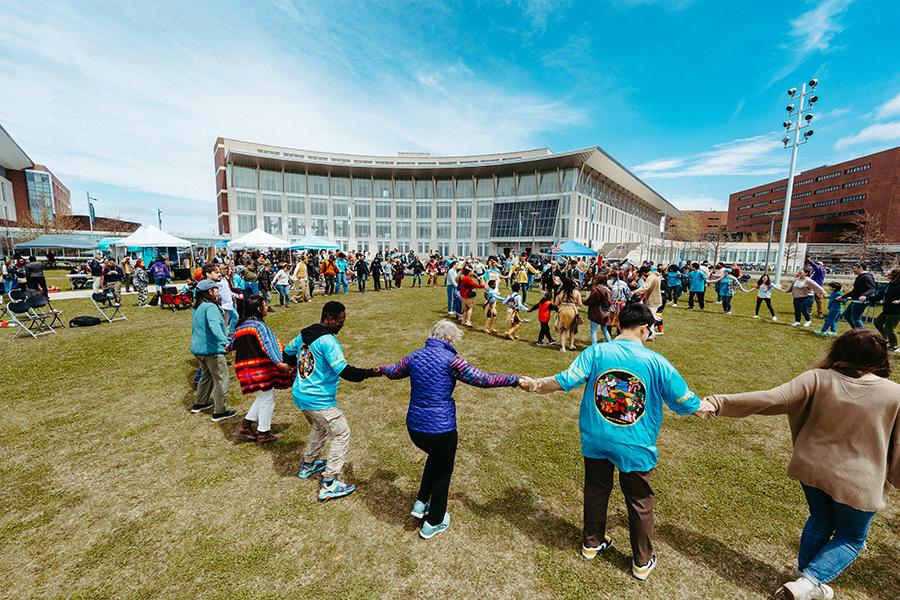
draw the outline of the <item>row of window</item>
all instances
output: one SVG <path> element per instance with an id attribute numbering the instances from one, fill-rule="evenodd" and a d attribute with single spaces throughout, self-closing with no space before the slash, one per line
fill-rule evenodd
<path id="1" fill-rule="evenodd" d="M 867 184 L 869 181 L 868 179 L 865 179 L 861 180 L 850 182 L 843 184 L 843 188 L 847 188 L 856 187 Z"/>
<path id="2" fill-rule="evenodd" d="M 869 169 L 871 166 L 870 162 L 865 164 L 861 165 L 855 167 L 849 168 L 844 171 L 845 174 L 849 174 Z"/>
<path id="3" fill-rule="evenodd" d="M 794 186 L 796 187 L 808 184 L 814 181 L 820 181 L 825 180 L 839 176 L 843 174 L 850 174 L 871 168 L 871 162 L 858 166 L 846 169 L 842 173 L 840 170 L 824 175 L 795 182 Z M 777 187 L 766 190 L 762 190 L 752 194 L 746 194 L 739 197 L 738 200 L 745 200 L 753 197 L 757 197 L 781 191 L 786 190 L 787 185 L 782 185 Z M 863 182 L 852 182 L 856 185 L 862 185 L 869 180 L 863 180 Z M 846 183 L 844 187 L 851 187 Z M 746 207 L 738 207 L 740 209 Z"/>
<path id="4" fill-rule="evenodd" d="M 840 176 L 842 173 L 839 169 L 838 171 L 824 175 L 819 176 L 815 178 L 815 181 L 820 181 Z"/>

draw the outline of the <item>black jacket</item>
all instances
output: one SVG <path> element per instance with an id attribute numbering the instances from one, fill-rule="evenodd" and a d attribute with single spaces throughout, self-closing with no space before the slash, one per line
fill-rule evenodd
<path id="1" fill-rule="evenodd" d="M 875 283 L 873 275 L 868 272 L 863 272 L 856 277 L 853 287 L 849 295 L 850 299 L 857 300 L 862 296 L 872 296 L 875 292 Z"/>

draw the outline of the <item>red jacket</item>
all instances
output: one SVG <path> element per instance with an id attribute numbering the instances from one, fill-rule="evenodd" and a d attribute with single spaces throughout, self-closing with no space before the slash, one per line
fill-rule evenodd
<path id="1" fill-rule="evenodd" d="M 486 287 L 482 284 L 477 282 L 469 275 L 465 275 L 460 279 L 459 286 L 459 292 L 462 299 L 468 299 L 474 289 L 480 289 Z"/>

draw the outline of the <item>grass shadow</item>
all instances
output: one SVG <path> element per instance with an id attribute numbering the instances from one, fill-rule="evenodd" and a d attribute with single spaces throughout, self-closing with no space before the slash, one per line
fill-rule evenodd
<path id="1" fill-rule="evenodd" d="M 411 532 L 417 530 L 420 522 L 412 517 L 409 513 L 417 491 L 410 489 L 403 489 L 396 483 L 399 477 L 396 472 L 383 468 L 379 468 L 366 477 L 358 480 L 359 489 L 357 493 L 359 497 L 367 506 L 371 515 L 381 521 L 392 525 L 403 524 L 404 530 Z"/>

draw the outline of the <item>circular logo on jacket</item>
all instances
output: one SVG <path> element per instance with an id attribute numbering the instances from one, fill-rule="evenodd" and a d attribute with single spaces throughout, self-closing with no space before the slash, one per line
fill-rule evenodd
<path id="1" fill-rule="evenodd" d="M 297 362 L 297 374 L 300 379 L 307 379 L 312 374 L 315 369 L 315 358 L 308 346 L 303 346 L 299 354 Z"/>
<path id="2" fill-rule="evenodd" d="M 629 426 L 637 422 L 644 413 L 646 397 L 646 388 L 642 381 L 636 376 L 625 371 L 617 370 L 612 370 L 604 373 L 597 378 L 595 385 L 595 406 L 604 418 L 613 424 Z"/>

